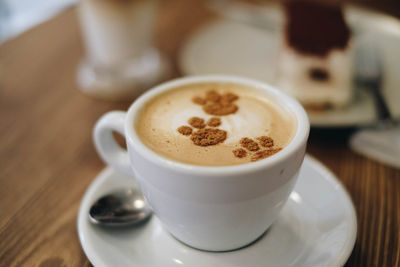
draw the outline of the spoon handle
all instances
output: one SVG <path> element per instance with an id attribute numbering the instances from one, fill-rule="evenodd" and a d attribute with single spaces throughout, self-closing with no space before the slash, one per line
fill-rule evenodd
<path id="1" fill-rule="evenodd" d="M 382 87 L 383 76 L 382 55 L 380 54 L 376 44 L 373 40 L 367 40 L 363 43 L 359 44 L 356 50 L 356 55 L 355 59 L 356 63 L 356 80 L 357 84 L 369 90 L 373 97 L 376 111 L 379 120 L 385 120 L 387 121 L 392 120 L 392 116 L 384 98 L 381 91 Z"/>
<path id="2" fill-rule="evenodd" d="M 374 98 L 375 106 L 379 120 L 388 120 L 392 119 L 392 117 L 390 111 L 382 94 L 380 88 L 381 88 L 380 84 L 381 82 L 382 81 L 378 80 L 377 81 L 371 82 L 371 84 L 367 86 L 372 94 Z"/>

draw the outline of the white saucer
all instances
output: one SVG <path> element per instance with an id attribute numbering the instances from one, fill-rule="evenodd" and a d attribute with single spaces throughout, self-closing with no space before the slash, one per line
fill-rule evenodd
<path id="1" fill-rule="evenodd" d="M 245 76 L 274 84 L 281 29 L 283 18 L 282 10 L 277 5 L 271 4 L 262 9 L 256 9 L 257 13 L 263 15 L 268 24 L 264 29 L 229 20 L 218 20 L 205 25 L 193 34 L 185 44 L 179 58 L 180 68 L 185 75 L 220 74 L 227 74 Z M 400 105 L 397 104 L 400 99 L 400 48 L 400 20 L 384 14 L 348 5 L 344 11 L 354 33 L 355 43 L 374 41 L 383 57 L 384 82 L 382 90 L 389 107 L 394 117 L 400 118 Z M 356 95 L 352 104 L 344 109 L 339 109 L 316 113 L 309 113 L 311 125 L 318 127 L 346 127 L 373 124 L 376 120 L 376 116 L 372 96 L 360 90 Z"/>
<path id="2" fill-rule="evenodd" d="M 341 266 L 345 263 L 351 252 L 356 238 L 357 224 L 355 212 L 352 202 L 346 191 L 331 172 L 310 156 L 306 156 L 299 178 L 295 188 L 277 220 L 262 238 L 250 246 L 236 251 L 219 253 L 200 251 L 186 246 L 175 239 L 165 231 L 157 218 L 153 215 L 148 223 L 136 228 L 106 229 L 90 224 L 87 216 L 90 204 L 101 195 L 119 187 L 137 186 L 134 178 L 120 175 L 109 168 L 104 169 L 96 178 L 90 186 L 85 194 L 80 207 L 78 218 L 78 229 L 80 241 L 84 251 L 92 264 L 97 267 L 114 266 L 141 266 L 145 267 L 156 266 L 188 266 L 193 267 L 216 266 L 220 267 L 241 266 Z"/>

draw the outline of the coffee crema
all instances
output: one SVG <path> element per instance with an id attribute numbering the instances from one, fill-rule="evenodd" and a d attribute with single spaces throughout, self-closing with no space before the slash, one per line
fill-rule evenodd
<path id="1" fill-rule="evenodd" d="M 278 152 L 290 143 L 297 129 L 297 122 L 293 113 L 282 106 L 264 91 L 259 89 L 232 83 L 199 83 L 179 87 L 160 94 L 148 102 L 142 110 L 138 120 L 134 126 L 142 142 L 152 150 L 162 156 L 179 162 L 204 166 L 223 166 L 243 164 L 266 158 Z"/>

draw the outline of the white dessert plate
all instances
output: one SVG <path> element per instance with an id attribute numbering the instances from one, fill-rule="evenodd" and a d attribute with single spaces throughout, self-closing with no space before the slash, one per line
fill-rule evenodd
<path id="1" fill-rule="evenodd" d="M 208 266 L 228 267 L 237 266 L 343 266 L 350 254 L 355 243 L 357 228 L 355 210 L 349 195 L 334 175 L 316 160 L 307 155 L 294 190 L 275 223 L 271 227 L 258 241 L 249 246 L 239 250 L 221 253 L 200 251 L 186 246 L 178 241 L 165 231 L 157 217 L 152 216 L 149 222 L 138 227 L 131 227 L 115 229 L 104 228 L 90 224 L 88 217 L 88 210 L 93 201 L 103 194 L 120 187 L 137 186 L 134 178 L 120 175 L 110 168 L 104 169 L 95 179 L 86 192 L 81 204 L 77 220 L 79 237 L 83 249 L 91 263 L 96 267 L 117 266 L 139 266 L 143 267 L 160 266 L 166 267 L 179 266 L 201 267 Z"/>
<path id="2" fill-rule="evenodd" d="M 258 15 L 264 16 L 265 29 L 259 25 L 255 27 L 244 23 L 231 20 L 216 20 L 205 25 L 195 32 L 186 42 L 179 57 L 179 65 L 181 70 L 185 75 L 218 74 L 227 74 L 245 76 L 274 84 L 281 30 L 283 22 L 283 14 L 280 6 L 271 4 L 256 10 Z M 382 90 L 383 94 L 394 117 L 400 118 L 400 105 L 397 104 L 400 99 L 400 36 L 400 20 L 384 14 L 370 10 L 353 6 L 346 6 L 345 14 L 353 32 L 355 45 L 360 42 L 371 41 L 375 42 L 382 56 L 384 81 Z M 376 120 L 376 115 L 372 97 L 366 92 L 359 90 L 355 95 L 353 102 L 348 107 L 341 109 L 336 109 L 320 112 L 309 112 L 311 125 L 315 127 L 347 127 L 373 124 Z"/>

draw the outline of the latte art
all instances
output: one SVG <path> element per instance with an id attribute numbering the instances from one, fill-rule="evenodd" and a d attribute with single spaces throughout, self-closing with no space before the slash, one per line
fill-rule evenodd
<path id="1" fill-rule="evenodd" d="M 140 138 L 143 143 L 158 154 L 176 161 L 197 165 L 212 166 L 237 165 L 259 160 L 277 153 L 289 143 L 295 134 L 297 127 L 294 114 L 284 108 L 265 92 L 258 89 L 231 83 L 203 83 L 179 87 L 161 94 L 148 102 L 142 111 L 135 127 Z"/>

